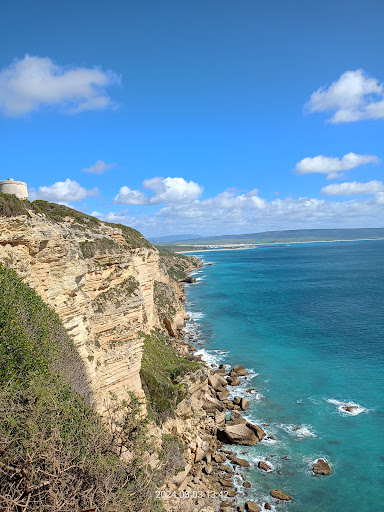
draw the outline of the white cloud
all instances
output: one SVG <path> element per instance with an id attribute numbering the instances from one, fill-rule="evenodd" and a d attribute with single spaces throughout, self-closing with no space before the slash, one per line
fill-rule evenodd
<path id="1" fill-rule="evenodd" d="M 306 105 L 306 109 L 310 112 L 334 112 L 329 121 L 336 124 L 340 123 L 353 122 L 366 119 L 384 119 L 384 86 L 377 79 L 367 77 L 363 70 L 359 69 L 354 71 L 348 71 L 342 74 L 340 78 L 331 84 L 328 88 L 322 87 L 315 91 Z"/>
<path id="2" fill-rule="evenodd" d="M 101 175 L 102 174 L 106 171 L 111 169 L 117 165 L 114 163 L 108 164 L 101 160 L 99 160 L 95 162 L 95 164 L 88 168 L 83 168 L 82 171 L 84 172 Z"/>
<path id="3" fill-rule="evenodd" d="M 340 177 L 340 172 L 346 171 L 359 166 L 370 163 L 379 164 L 381 159 L 374 155 L 361 155 L 350 152 L 340 159 L 337 157 L 328 157 L 321 155 L 312 158 L 308 156 L 296 164 L 296 169 L 299 174 L 319 173 L 328 174 L 328 179 L 331 179 Z"/>
<path id="4" fill-rule="evenodd" d="M 116 204 L 125 204 L 138 205 L 149 204 L 147 196 L 143 193 L 137 190 L 132 190 L 126 186 L 122 186 L 118 194 L 113 201 Z"/>
<path id="5" fill-rule="evenodd" d="M 143 192 L 136 190 L 132 190 L 126 186 L 121 187 L 120 191 L 114 199 L 114 203 L 119 204 L 151 204 L 153 205 L 163 203 L 174 204 L 183 203 L 181 204 L 189 203 L 198 198 L 203 193 L 203 188 L 193 181 L 188 182 L 182 178 L 177 177 L 173 178 L 169 177 L 165 178 L 159 177 L 144 180 L 143 184 L 145 188 L 153 191 L 152 195 L 146 196 Z"/>
<path id="6" fill-rule="evenodd" d="M 357 181 L 329 185 L 321 189 L 321 193 L 328 195 L 358 195 L 373 194 L 384 191 L 384 183 L 377 180 L 373 180 L 366 183 L 355 182 Z"/>
<path id="7" fill-rule="evenodd" d="M 57 182 L 52 185 L 39 187 L 37 191 L 33 188 L 29 190 L 29 197 L 31 201 L 38 199 L 60 203 L 66 203 L 74 201 L 79 201 L 89 196 L 93 196 L 99 193 L 99 189 L 95 188 L 91 190 L 87 190 L 78 183 L 67 178 L 64 182 Z"/>
<path id="8" fill-rule="evenodd" d="M 231 190 L 223 192 L 214 197 L 203 200 L 196 199 L 188 204 L 176 203 L 166 205 L 155 214 L 140 215 L 135 217 L 124 212 L 112 212 L 108 214 L 92 214 L 104 220 L 126 224 L 136 228 L 147 236 L 157 236 L 173 233 L 196 233 L 204 235 L 256 232 L 260 231 L 308 228 L 354 227 L 380 226 L 384 225 L 384 192 L 379 192 L 365 200 L 351 200 L 336 202 L 323 199 L 302 197 L 297 199 L 292 197 L 282 199 L 278 198 L 268 201 L 258 196 L 256 189 L 246 194 Z"/>
<path id="9" fill-rule="evenodd" d="M 119 77 L 116 73 L 109 71 L 105 72 L 98 68 L 71 67 L 65 68 L 54 63 L 51 59 L 28 55 L 21 60 L 16 60 L 9 66 L 0 71 L 0 110 L 7 116 L 18 117 L 44 107 L 60 107 L 70 114 L 88 110 L 98 110 L 113 106 L 106 92 L 106 87 L 121 82 Z"/>

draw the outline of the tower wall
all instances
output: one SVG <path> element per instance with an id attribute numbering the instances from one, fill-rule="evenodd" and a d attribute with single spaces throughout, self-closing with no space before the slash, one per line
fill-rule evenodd
<path id="1" fill-rule="evenodd" d="M 12 179 L 9 179 L 4 181 L 0 181 L 0 193 L 10 194 L 14 195 L 20 199 L 28 199 L 28 194 L 27 183 L 20 181 L 16 181 Z"/>

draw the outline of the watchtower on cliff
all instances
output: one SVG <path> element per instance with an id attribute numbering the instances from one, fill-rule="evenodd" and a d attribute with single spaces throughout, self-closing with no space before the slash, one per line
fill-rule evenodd
<path id="1" fill-rule="evenodd" d="M 20 199 L 28 199 L 28 194 L 27 183 L 20 181 L 16 181 L 13 179 L 7 179 L 9 180 L 0 181 L 0 193 L 10 194 L 14 195 Z"/>

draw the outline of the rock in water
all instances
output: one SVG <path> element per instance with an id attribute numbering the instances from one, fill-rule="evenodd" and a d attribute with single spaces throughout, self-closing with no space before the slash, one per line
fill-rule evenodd
<path id="1" fill-rule="evenodd" d="M 241 410 L 246 411 L 248 408 L 250 404 L 245 398 L 241 398 L 240 403 Z"/>
<path id="2" fill-rule="evenodd" d="M 250 467 L 250 463 L 245 459 L 235 457 L 235 458 L 232 459 L 232 463 L 237 465 L 241 467 Z"/>
<path id="3" fill-rule="evenodd" d="M 227 381 L 230 386 L 236 386 L 240 385 L 240 380 L 236 377 L 227 377 Z"/>
<path id="4" fill-rule="evenodd" d="M 319 459 L 314 462 L 313 467 L 313 472 L 317 474 L 324 475 L 329 475 L 332 473 L 331 469 L 329 465 L 326 461 L 322 459 Z"/>
<path id="5" fill-rule="evenodd" d="M 223 428 L 219 428 L 217 431 L 217 436 L 220 441 L 231 444 L 250 445 L 256 444 L 265 437 L 265 432 L 259 427 L 248 422 L 244 424 L 227 425 Z"/>
<path id="6" fill-rule="evenodd" d="M 245 504 L 245 510 L 249 512 L 261 512 L 262 509 L 261 509 L 259 505 L 252 501 L 247 501 Z"/>
<path id="7" fill-rule="evenodd" d="M 264 461 L 259 461 L 258 464 L 258 468 L 268 472 L 272 470 L 272 468 L 269 464 Z"/>
<path id="8" fill-rule="evenodd" d="M 274 489 L 276 490 L 271 490 L 270 494 L 273 498 L 285 501 L 290 501 L 294 499 L 292 497 L 281 490 L 279 489 Z"/>
<path id="9" fill-rule="evenodd" d="M 240 365 L 236 365 L 230 370 L 229 375 L 232 377 L 246 376 L 250 374 L 249 373 L 244 367 Z"/>

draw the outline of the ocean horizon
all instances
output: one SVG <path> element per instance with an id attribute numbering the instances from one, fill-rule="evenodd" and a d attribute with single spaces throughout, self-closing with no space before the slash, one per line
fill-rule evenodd
<path id="1" fill-rule="evenodd" d="M 268 501 L 274 510 L 329 512 L 334 510 L 368 512 L 382 509 L 384 482 L 384 444 L 382 438 L 384 411 L 382 393 L 384 386 L 384 352 L 382 342 L 384 331 L 384 240 L 294 244 L 287 246 L 263 246 L 256 249 L 193 253 L 206 263 L 213 263 L 195 271 L 196 284 L 187 285 L 187 308 L 191 321 L 188 325 L 186 338 L 193 334 L 197 353 L 210 365 L 244 365 L 251 374 L 241 380 L 241 385 L 232 388 L 230 397 L 243 396 L 250 401 L 250 407 L 244 415 L 248 420 L 263 427 L 269 438 L 252 447 L 230 446 L 250 462 L 251 468 L 241 468 L 242 476 L 252 484 L 251 489 L 243 489 L 241 475 L 235 477 L 240 496 L 257 501 L 261 505 Z M 311 466 L 320 457 L 330 464 L 333 473 L 328 476 L 315 476 Z M 278 488 L 291 495 L 295 500 L 286 504 L 275 504 L 268 492 Z M 266 461 L 272 468 L 271 473 L 259 470 L 256 463 Z"/>

